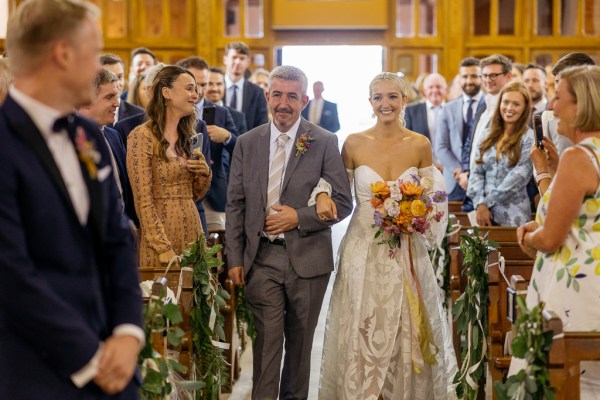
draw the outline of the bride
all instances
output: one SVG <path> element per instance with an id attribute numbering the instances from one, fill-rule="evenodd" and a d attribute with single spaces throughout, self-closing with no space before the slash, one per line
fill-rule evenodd
<path id="1" fill-rule="evenodd" d="M 426 234 L 403 234 L 401 249 L 390 258 L 389 246 L 377 244 L 382 238 L 374 239 L 374 210 L 370 202 L 372 195 L 370 185 L 378 181 L 390 182 L 428 176 L 434 183 L 434 190 L 443 188 L 443 177 L 432 165 L 432 150 L 428 139 L 405 128 L 403 117 L 407 99 L 405 95 L 406 82 L 395 74 L 385 72 L 375 76 L 370 85 L 370 101 L 377 121 L 375 126 L 363 132 L 350 135 L 344 144 L 342 156 L 350 178 L 354 183 L 357 204 L 347 232 L 340 247 L 338 270 L 334 285 L 326 327 L 319 393 L 319 399 L 374 399 L 445 399 L 455 397 L 451 382 L 457 368 L 446 319 L 438 293 L 435 276 L 427 254 L 426 242 L 434 243 L 441 240 L 445 232 L 446 217 L 439 223 L 432 222 L 432 226 Z M 321 199 L 317 208 L 323 216 Z M 447 215 L 447 202 L 442 202 L 444 210 Z"/>

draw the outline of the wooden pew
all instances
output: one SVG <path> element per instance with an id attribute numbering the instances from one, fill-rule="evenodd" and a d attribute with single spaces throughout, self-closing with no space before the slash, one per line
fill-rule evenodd
<path id="1" fill-rule="evenodd" d="M 600 361 L 600 332 L 564 332 L 562 322 L 554 312 L 543 311 L 545 328 L 554 331 L 554 338 L 549 355 L 548 362 L 551 384 L 555 391 L 555 400 L 580 400 L 580 376 L 581 372 L 580 365 L 580 361 Z"/>
<path id="2" fill-rule="evenodd" d="M 180 266 L 171 266 L 166 277 L 167 281 L 166 286 L 172 290 L 176 295 L 179 282 L 180 274 L 182 274 L 182 290 L 178 305 L 183 315 L 183 321 L 180 326 L 184 331 L 184 337 L 180 346 L 172 350 L 180 364 L 184 365 L 187 369 L 188 373 L 181 375 L 185 378 L 190 378 L 189 371 L 191 371 L 193 355 L 192 340 L 192 335 L 190 323 L 190 314 L 192 302 L 193 290 L 193 279 L 191 271 L 181 271 Z M 155 281 L 165 275 L 165 268 L 140 268 L 140 278 L 142 281 L 149 280 Z M 165 354 L 164 344 L 160 346 L 161 341 L 157 338 L 153 337 L 153 347 L 162 354 Z"/>
<path id="3" fill-rule="evenodd" d="M 503 255 L 501 247 L 500 251 L 491 251 L 488 261 L 490 265 L 488 269 L 488 285 L 489 293 L 488 316 L 488 364 L 491 375 L 492 381 L 503 381 L 510 365 L 511 356 L 504 354 L 504 346 L 507 333 L 512 331 L 512 323 L 507 317 L 509 306 L 509 299 L 508 290 L 512 286 L 506 279 L 514 280 L 513 289 L 518 289 L 523 290 L 531 278 L 533 267 L 533 260 L 505 260 L 504 275 L 503 277 L 499 263 L 499 258 Z M 494 391 L 493 398 L 497 396 Z"/>
<path id="4" fill-rule="evenodd" d="M 469 227 L 471 224 L 468 217 L 468 213 L 460 211 L 453 212 L 449 211 L 449 214 L 454 216 L 459 222 L 461 226 L 465 227 Z"/>
<path id="5" fill-rule="evenodd" d="M 450 214 L 463 211 L 462 210 L 462 205 L 463 203 L 459 201 L 448 201 L 448 213 Z"/>

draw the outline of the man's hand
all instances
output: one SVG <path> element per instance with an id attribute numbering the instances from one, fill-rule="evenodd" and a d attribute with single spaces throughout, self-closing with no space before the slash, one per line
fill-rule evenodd
<path id="1" fill-rule="evenodd" d="M 228 272 L 228 276 L 231 280 L 236 286 L 241 286 L 245 285 L 244 276 L 244 270 L 243 266 L 237 266 L 235 267 L 229 268 Z"/>
<path id="2" fill-rule="evenodd" d="M 278 235 L 287 231 L 295 229 L 298 227 L 298 216 L 296 210 L 288 206 L 275 205 L 271 208 L 278 213 L 266 216 L 264 230 L 269 235 Z"/>
<path id="3" fill-rule="evenodd" d="M 136 367 L 140 344 L 138 339 L 129 335 L 112 336 L 107 339 L 104 344 L 101 355 L 98 368 L 99 372 L 93 381 L 107 394 L 114 394 L 123 390 L 130 381 L 134 373 Z"/>
<path id="4" fill-rule="evenodd" d="M 215 125 L 207 125 L 207 129 L 210 140 L 216 143 L 222 143 L 228 140 L 231 136 L 230 132 L 223 128 L 219 127 Z"/>

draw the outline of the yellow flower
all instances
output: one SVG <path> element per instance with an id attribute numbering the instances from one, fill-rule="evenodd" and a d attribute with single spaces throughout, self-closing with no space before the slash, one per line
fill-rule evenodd
<path id="1" fill-rule="evenodd" d="M 427 209 L 425 203 L 420 200 L 413 200 L 411 204 L 411 211 L 413 215 L 418 217 L 422 216 L 426 213 Z"/>
<path id="2" fill-rule="evenodd" d="M 401 226 L 408 226 L 412 220 L 413 216 L 410 214 L 405 214 L 401 213 L 396 217 L 395 217 L 393 221 L 396 225 Z"/>
<path id="3" fill-rule="evenodd" d="M 390 189 L 386 182 L 380 181 L 374 183 L 370 184 L 371 190 L 372 193 L 377 196 L 377 195 L 382 197 L 384 199 L 390 196 Z"/>
<path id="4" fill-rule="evenodd" d="M 569 272 L 571 275 L 571 276 L 575 277 L 577 274 L 580 268 L 580 266 L 578 265 L 576 265 L 572 267 Z"/>
<path id="5" fill-rule="evenodd" d="M 569 248 L 566 246 L 561 246 L 560 248 L 554 255 L 553 261 L 559 261 L 563 264 L 566 265 L 568 261 L 569 261 L 571 257 L 571 253 Z"/>
<path id="6" fill-rule="evenodd" d="M 599 201 L 596 199 L 591 199 L 585 202 L 586 211 L 589 213 L 595 214 L 600 208 L 600 201 Z"/>
<path id="7" fill-rule="evenodd" d="M 409 216 L 412 218 L 411 203 L 410 201 L 401 201 L 400 206 L 400 210 L 402 215 L 403 214 Z"/>
<path id="8" fill-rule="evenodd" d="M 400 188 L 403 195 L 420 197 L 423 192 L 423 188 L 418 185 L 415 184 L 410 182 L 403 182 Z"/>

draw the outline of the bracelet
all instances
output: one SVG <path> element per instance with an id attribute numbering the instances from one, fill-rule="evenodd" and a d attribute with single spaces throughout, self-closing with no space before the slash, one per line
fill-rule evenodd
<path id="1" fill-rule="evenodd" d="M 540 181 L 544 179 L 551 179 L 551 175 L 547 172 L 540 172 L 542 173 L 538 173 L 535 178 L 536 182 L 537 185 L 539 186 Z"/>

